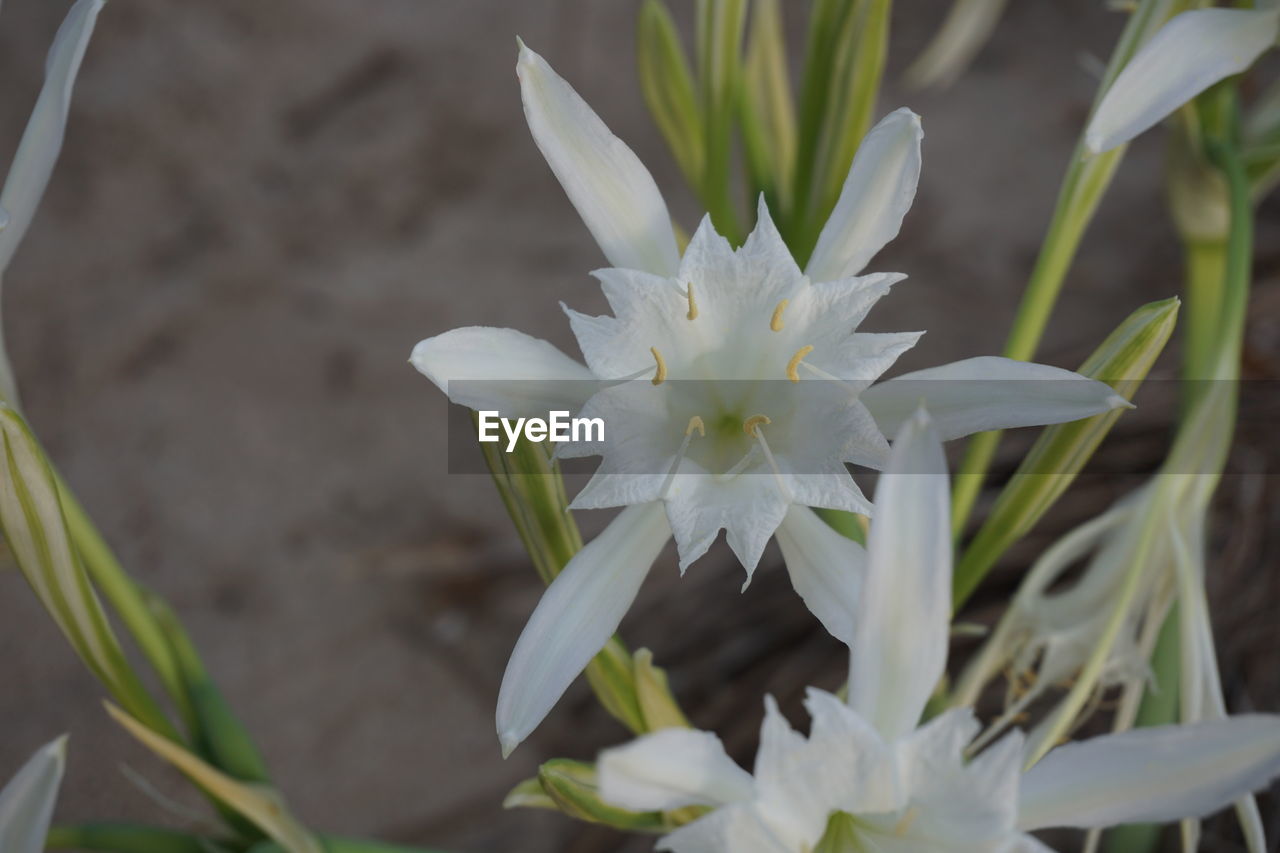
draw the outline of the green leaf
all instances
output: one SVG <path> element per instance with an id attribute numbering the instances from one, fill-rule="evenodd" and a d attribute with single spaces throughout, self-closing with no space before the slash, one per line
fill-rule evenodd
<path id="1" fill-rule="evenodd" d="M 954 572 L 954 608 L 959 608 L 1010 546 L 1031 530 L 1074 480 L 1124 410 L 1117 409 L 1088 419 L 1046 428 L 999 496 L 987 520 L 965 552 Z M 1175 325 L 1180 304 L 1176 297 L 1143 306 L 1127 318 L 1080 367 L 1079 373 L 1109 383 L 1123 397 L 1131 399 L 1169 339 Z"/>
<path id="2" fill-rule="evenodd" d="M 147 603 L 171 648 L 184 684 L 187 698 L 195 718 L 194 740 L 201 755 L 216 767 L 241 781 L 259 783 L 270 782 L 267 769 L 259 751 L 245 728 L 231 710 L 220 690 L 210 677 L 196 649 L 176 616 L 168 605 L 156 596 L 148 594 Z"/>
<path id="3" fill-rule="evenodd" d="M 252 823 L 289 853 L 324 853 L 324 848 L 316 838 L 291 815 L 278 792 L 269 786 L 237 780 L 211 765 L 184 747 L 154 732 L 125 712 L 107 702 L 107 711 L 125 729 L 151 751 L 174 766 L 213 797 Z"/>
<path id="4" fill-rule="evenodd" d="M 701 198 L 718 232 L 736 246 L 741 242 L 742 234 L 732 192 L 733 132 L 742 62 L 741 47 L 746 17 L 746 0 L 699 0 L 697 7 L 697 61 L 700 103 L 703 119 L 705 152 L 703 178 L 699 185 Z"/>
<path id="5" fill-rule="evenodd" d="M 756 0 L 751 20 L 738 113 L 747 168 L 753 186 L 748 201 L 763 192 L 771 208 L 779 218 L 791 203 L 791 183 L 796 153 L 796 119 L 787 63 L 787 54 L 780 0 Z"/>
<path id="6" fill-rule="evenodd" d="M 691 186 L 698 187 L 702 184 L 705 163 L 704 132 L 693 76 L 676 27 L 668 9 L 660 0 L 646 0 L 640 10 L 637 33 L 637 60 L 641 89 L 647 105 L 684 176 Z"/>
<path id="7" fill-rule="evenodd" d="M 222 846 L 216 840 L 164 828 L 117 822 L 93 822 L 75 825 L 51 827 L 45 849 L 95 851 L 99 853 L 218 853 L 232 848 Z"/>

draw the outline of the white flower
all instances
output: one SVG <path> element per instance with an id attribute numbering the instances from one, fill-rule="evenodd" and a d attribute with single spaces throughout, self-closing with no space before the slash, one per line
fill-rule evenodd
<path id="1" fill-rule="evenodd" d="M 927 699 L 945 667 L 950 613 L 951 569 L 947 480 L 938 438 L 923 412 L 903 426 L 879 489 L 864 592 L 858 606 L 856 643 L 852 646 L 848 705 L 826 692 L 810 690 L 806 704 L 813 721 L 808 738 L 794 731 L 768 699 L 754 770 L 749 774 L 729 759 L 715 735 L 688 729 L 665 729 L 601 754 L 598 766 L 601 797 L 613 805 L 642 811 L 711 805 L 712 812 L 661 839 L 657 849 L 686 853 L 808 853 L 817 845 L 833 816 L 844 813 L 852 850 L 886 853 L 1015 853 L 1047 850 L 1027 832 L 1048 827 L 1102 827 L 1125 822 L 1156 822 L 1203 816 L 1264 785 L 1280 772 L 1280 715 L 1251 715 L 1189 725 L 1139 730 L 1061 746 L 1024 772 L 1022 734 L 1011 733 L 970 761 L 965 753 L 980 728 L 969 708 L 954 709 L 919 726 Z"/>
<path id="2" fill-rule="evenodd" d="M 98 14 L 105 0 L 79 0 L 71 8 L 56 35 L 46 63 L 46 79 L 15 155 L 0 195 L 0 278 L 27 230 L 42 197 L 60 150 L 66 126 L 72 88 Z M 17 398 L 16 388 L 3 343 L 3 331 L 0 327 L 0 399 L 15 403 Z"/>
<path id="3" fill-rule="evenodd" d="M 0 851 L 7 853 L 39 853 L 44 850 L 46 837 L 65 763 L 65 736 L 50 743 L 37 752 L 0 791 Z"/>
<path id="4" fill-rule="evenodd" d="M 530 733 L 619 624 L 656 556 L 674 535 L 682 570 L 706 551 L 721 530 L 750 576 L 775 531 L 795 588 L 832 634 L 849 643 L 863 550 L 816 519 L 811 507 L 871 512 L 844 464 L 883 467 L 887 439 L 925 396 L 946 439 L 983 430 L 1075 420 L 1126 404 L 1107 386 L 1062 369 L 995 358 L 971 359 L 871 385 L 921 335 L 917 332 L 874 334 L 853 331 L 902 274 L 859 274 L 868 261 L 896 234 L 915 194 L 920 167 L 921 122 L 909 109 L 892 112 L 863 139 L 837 204 L 804 271 L 797 266 L 761 202 L 757 227 L 737 251 L 705 219 L 680 257 L 665 204 L 646 168 L 542 58 L 521 45 L 518 68 L 525 108 L 534 138 L 607 257 L 616 267 L 596 271 L 614 316 L 593 317 L 567 311 L 587 364 L 583 366 L 548 343 L 512 330 L 469 327 L 424 340 L 413 350 L 412 363 L 458 404 L 523 416 L 565 407 L 606 422 L 604 443 L 558 446 L 560 456 L 603 455 L 602 465 L 573 503 L 574 508 L 628 507 L 556 577 L 515 647 L 499 696 L 497 729 L 506 752 Z"/>
<path id="5" fill-rule="evenodd" d="M 1273 0 L 1259 3 L 1256 9 L 1208 8 L 1183 12 L 1170 19 L 1131 59 L 1107 91 L 1091 119 L 1086 132 L 1086 145 L 1093 153 L 1101 153 L 1129 141 L 1214 84 L 1249 68 L 1263 52 L 1274 45 L 1280 32 L 1280 9 Z"/>

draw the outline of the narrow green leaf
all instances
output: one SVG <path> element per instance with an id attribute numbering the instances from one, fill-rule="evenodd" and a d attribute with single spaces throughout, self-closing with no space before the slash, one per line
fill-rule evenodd
<path id="1" fill-rule="evenodd" d="M 75 825 L 51 827 L 45 849 L 92 851 L 99 853 L 218 853 L 232 848 L 221 846 L 216 840 L 164 828 L 117 822 L 94 822 Z"/>
<path id="2" fill-rule="evenodd" d="M 746 0 L 699 0 L 697 8 L 697 62 L 704 133 L 704 171 L 700 187 L 702 200 L 718 232 L 736 246 L 741 242 L 742 233 L 732 191 L 733 131 L 742 66 L 741 48 L 746 18 Z"/>
<path id="3" fill-rule="evenodd" d="M 830 83 L 825 121 L 817 154 L 815 205 L 811 211 L 804 245 L 798 248 L 806 258 L 837 201 L 858 147 L 871 126 L 887 55 L 891 0 L 858 0 L 847 19 L 832 57 L 833 78 Z"/>
<path id="4" fill-rule="evenodd" d="M 954 583 L 954 605 L 958 609 L 1009 547 L 1032 529 L 1077 476 L 1124 410 L 1114 410 L 1088 419 L 1046 428 L 999 496 L 987 520 L 956 567 Z M 1131 314 L 1081 366 L 1079 373 L 1108 383 L 1127 399 L 1131 399 L 1173 332 L 1180 303 L 1177 297 L 1146 305 Z"/>
<path id="5" fill-rule="evenodd" d="M 196 747 L 202 756 L 219 769 L 243 782 L 266 783 L 270 781 L 267 769 L 259 751 L 245 728 L 231 710 L 220 690 L 210 677 L 196 649 L 176 616 L 166 603 L 154 595 L 148 595 L 148 603 L 172 650 L 181 673 L 189 703 L 194 710 L 196 725 L 194 736 Z"/>
<path id="6" fill-rule="evenodd" d="M 659 0 L 646 0 L 639 13 L 637 33 L 637 60 L 641 89 L 647 105 L 685 178 L 693 188 L 700 186 L 703 180 L 705 156 L 704 130 L 693 76 L 675 24 L 665 4 Z"/>
<path id="7" fill-rule="evenodd" d="M 796 149 L 796 118 L 787 63 L 787 54 L 780 0 L 756 0 L 751 19 L 743 82 L 739 98 L 739 119 L 748 174 L 753 185 L 748 201 L 763 191 L 771 209 L 779 216 L 789 207 Z"/>
<path id="8" fill-rule="evenodd" d="M 107 702 L 107 710 L 114 719 L 146 747 L 179 770 L 220 802 L 244 817 L 281 845 L 287 853 L 324 853 L 324 849 L 316 838 L 291 815 L 278 792 L 269 786 L 236 780 L 178 744 L 154 732 L 125 712 Z"/>

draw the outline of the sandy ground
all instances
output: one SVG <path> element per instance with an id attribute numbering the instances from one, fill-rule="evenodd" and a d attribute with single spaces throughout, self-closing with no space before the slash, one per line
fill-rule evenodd
<path id="1" fill-rule="evenodd" d="M 404 362 L 417 339 L 461 324 L 512 325 L 572 347 L 557 299 L 588 310 L 603 304 L 586 272 L 603 261 L 528 137 L 513 75 L 516 33 L 547 56 L 652 168 L 687 226 L 697 214 L 643 108 L 634 76 L 633 1 L 232 0 L 181 3 L 113 0 L 103 14 L 76 93 L 68 143 L 43 208 L 5 283 L 5 325 L 32 422 L 126 564 L 177 608 L 300 816 L 323 830 L 468 851 L 642 851 L 650 845 L 549 814 L 502 811 L 501 795 L 553 754 L 585 758 L 622 735 L 577 685 L 543 728 L 506 763 L 500 759 L 490 720 L 505 659 L 539 592 L 487 478 L 447 475 L 443 454 L 446 402 Z M 902 235 L 872 266 L 912 276 L 872 314 L 874 329 L 930 329 L 903 369 L 999 350 L 1095 83 L 1086 56 L 1105 56 L 1123 21 L 1094 2 L 1029 0 L 1017 4 L 970 75 L 946 94 L 907 94 L 892 84 L 881 109 L 908 104 L 923 115 L 927 135 L 921 191 Z M 722 728 L 738 755 L 749 754 L 764 689 L 778 692 L 793 710 L 802 684 L 838 684 L 843 657 L 790 593 L 771 550 L 754 586 L 737 601 L 738 572 L 719 549 L 681 583 L 665 558 L 623 629 L 635 644 L 653 646 L 700 725 Z M 181 823 L 119 772 L 123 762 L 169 792 L 171 776 L 104 718 L 98 688 L 82 670 L 15 571 L 0 572 L 0 777 L 45 739 L 70 730 L 73 755 L 59 819 L 132 818 Z M 1072 367 L 1128 310 L 1178 289 L 1177 255 L 1159 194 L 1160 139 L 1135 146 L 1091 233 L 1043 348 L 1043 359 Z M 1278 710 L 1275 549 L 1269 481 L 1255 476 L 1228 481 L 1228 569 L 1215 583 L 1232 704 Z M 45 0 L 8 0 L 0 17 L 0 156 L 11 153 L 39 83 L 44 51 L 66 5 Z M 1259 240 L 1264 267 L 1253 339 L 1259 375 L 1274 378 L 1277 358 L 1272 215 Z M 920 48 L 945 6 L 940 0 L 902 0 L 897 12 L 891 77 Z M 1256 472 L 1271 444 L 1264 431 L 1244 463 Z M 1067 517 L 1098 509 L 1086 496 L 1063 510 Z"/>

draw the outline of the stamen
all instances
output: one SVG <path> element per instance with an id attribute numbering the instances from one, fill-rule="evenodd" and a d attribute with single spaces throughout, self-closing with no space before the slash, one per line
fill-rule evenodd
<path id="1" fill-rule="evenodd" d="M 771 330 L 775 332 L 779 332 L 783 330 L 784 326 L 783 319 L 783 313 L 790 301 L 784 298 L 779 302 L 775 308 L 771 318 L 770 325 Z"/>
<path id="2" fill-rule="evenodd" d="M 753 444 L 744 456 L 733 466 L 722 474 L 717 477 L 724 482 L 735 477 L 747 468 L 755 459 L 759 451 L 759 444 Z"/>
<path id="3" fill-rule="evenodd" d="M 806 356 L 814 350 L 813 345 L 806 345 L 798 350 L 788 363 L 786 370 L 786 374 L 788 379 L 793 382 L 799 382 L 798 368 Z"/>
<path id="4" fill-rule="evenodd" d="M 913 804 L 898 822 L 895 826 L 893 831 L 895 836 L 901 837 L 906 835 L 913 823 L 914 823 L 920 812 L 919 806 Z"/>
<path id="5" fill-rule="evenodd" d="M 760 427 L 772 423 L 766 415 L 754 415 L 744 421 L 743 427 L 745 433 L 757 441 L 771 468 L 780 492 L 785 500 L 790 504 L 793 500 L 792 496 L 779 467 L 771 451 Z"/>
<path id="6" fill-rule="evenodd" d="M 694 294 L 693 282 L 688 282 L 686 294 L 688 303 L 688 308 L 687 319 L 693 321 L 698 317 L 699 313 Z"/>
<path id="7" fill-rule="evenodd" d="M 651 347 L 651 352 L 654 357 L 656 364 L 656 372 L 651 381 L 655 387 L 665 381 L 667 374 L 667 370 L 664 359 L 659 351 L 656 347 Z"/>
<path id="8" fill-rule="evenodd" d="M 681 444 L 663 482 L 660 492 L 661 499 L 665 499 L 674 482 L 674 478 L 681 463 L 685 458 L 695 430 L 699 433 L 699 437 L 705 437 L 705 426 L 700 416 L 694 415 L 689 421 Z"/>
<path id="9" fill-rule="evenodd" d="M 743 429 L 746 434 L 753 438 L 758 438 L 758 426 L 771 424 L 771 419 L 765 415 L 759 414 L 750 417 L 745 420 L 743 424 Z"/>

